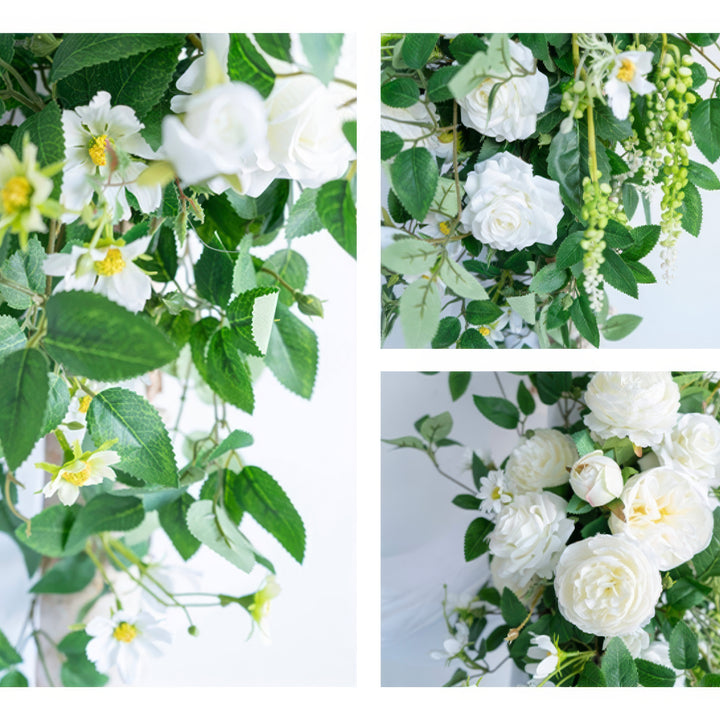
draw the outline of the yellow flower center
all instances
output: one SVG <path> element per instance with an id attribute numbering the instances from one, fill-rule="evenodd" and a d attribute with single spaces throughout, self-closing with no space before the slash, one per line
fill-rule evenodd
<path id="1" fill-rule="evenodd" d="M 14 176 L 8 180 L 1 191 L 3 208 L 5 214 L 13 214 L 28 207 L 30 203 L 30 195 L 33 188 L 25 176 Z"/>
<path id="2" fill-rule="evenodd" d="M 89 407 L 91 401 L 91 397 L 88 395 L 86 395 L 80 399 L 79 404 L 79 409 L 82 414 L 86 413 Z"/>
<path id="3" fill-rule="evenodd" d="M 121 622 L 115 629 L 113 632 L 113 637 L 120 642 L 129 643 L 134 640 L 138 633 L 137 627 L 126 622 Z"/>
<path id="4" fill-rule="evenodd" d="M 490 335 L 491 331 L 489 327 L 480 327 L 479 326 L 478 331 L 482 336 L 486 337 Z"/>
<path id="5" fill-rule="evenodd" d="M 631 82 L 634 77 L 636 68 L 634 63 L 630 60 L 624 57 L 621 61 L 621 66 L 618 70 L 617 74 L 617 78 L 622 81 L 627 83 Z"/>
<path id="6" fill-rule="evenodd" d="M 449 143 L 453 141 L 453 131 L 446 131 L 439 134 L 438 138 L 441 143 Z"/>
<path id="7" fill-rule="evenodd" d="M 125 268 L 126 264 L 121 252 L 118 248 L 112 247 L 107 250 L 105 258 L 101 261 L 94 262 L 94 269 L 98 275 L 107 276 L 111 276 L 119 273 Z"/>
<path id="8" fill-rule="evenodd" d="M 451 229 L 449 221 L 441 221 L 438 226 L 441 232 L 446 236 L 450 234 L 450 229 Z"/>
<path id="9" fill-rule="evenodd" d="M 500 500 L 502 495 L 501 491 L 499 487 L 494 487 L 491 494 L 492 499 L 496 500 Z"/>
<path id="10" fill-rule="evenodd" d="M 83 486 L 90 477 L 90 467 L 86 462 L 84 467 L 82 470 L 75 472 L 66 471 L 62 473 L 62 476 L 65 481 L 77 487 Z"/>
<path id="11" fill-rule="evenodd" d="M 106 146 L 108 139 L 107 135 L 102 134 L 93 138 L 88 149 L 88 152 L 91 159 L 96 166 L 104 166 L 106 163 Z"/>

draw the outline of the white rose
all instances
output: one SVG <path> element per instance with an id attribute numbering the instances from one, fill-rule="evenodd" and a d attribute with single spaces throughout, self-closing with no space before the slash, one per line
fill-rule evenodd
<path id="1" fill-rule="evenodd" d="M 629 537 L 655 560 L 660 570 L 670 570 L 689 560 L 709 544 L 713 529 L 713 516 L 707 499 L 688 476 L 681 472 L 668 467 L 658 467 L 633 476 L 626 484 L 620 497 L 624 505 L 625 522 L 613 514 L 608 521 L 613 534 Z"/>
<path id="2" fill-rule="evenodd" d="M 489 548 L 492 555 L 500 560 L 501 566 L 500 574 L 513 578 L 513 585 L 522 587 L 527 586 L 535 576 L 547 579 L 552 577 L 557 560 L 573 530 L 574 524 L 566 515 L 567 502 L 552 492 L 530 492 L 516 497 L 511 504 L 504 506 L 489 537 Z"/>
<path id="3" fill-rule="evenodd" d="M 511 486 L 523 492 L 540 490 L 544 488 L 557 486 L 569 481 L 569 469 L 579 457 L 574 443 L 570 437 L 556 430 L 548 429 L 537 429 L 532 437 L 523 439 L 510 455 L 505 468 L 505 474 Z"/>
<path id="4" fill-rule="evenodd" d="M 653 616 L 662 591 L 660 574 L 653 562 L 628 539 L 622 536 L 600 534 L 569 545 L 560 557 L 555 573 L 555 589 L 560 611 L 564 617 L 585 632 L 604 637 L 623 636 L 634 632 L 645 625 Z"/>
<path id="5" fill-rule="evenodd" d="M 680 402 L 679 389 L 669 372 L 598 372 L 592 377 L 585 394 L 585 403 L 591 411 L 584 419 L 585 425 L 603 439 L 614 437 L 628 437 L 637 447 L 657 446 L 675 424 Z"/>
<path id="6" fill-rule="evenodd" d="M 262 96 L 251 87 L 241 83 L 223 83 L 186 98 L 184 117 L 170 115 L 164 118 L 162 128 L 162 154 L 173 166 L 182 183 L 189 184 L 220 180 L 214 189 L 221 191 L 229 186 L 221 177 L 236 178 L 233 185 L 238 185 L 242 193 L 257 196 L 265 189 L 277 174 L 270 158 L 267 138 L 268 126 L 266 110 Z"/>
<path id="7" fill-rule="evenodd" d="M 591 505 L 595 507 L 605 505 L 620 495 L 623 489 L 623 481 L 621 468 L 615 461 L 608 457 L 604 456 L 601 450 L 597 450 L 583 456 L 572 466 L 570 474 L 570 483 L 576 495 L 582 498 Z"/>
<path id="8" fill-rule="evenodd" d="M 720 425 L 714 417 L 701 413 L 681 414 L 677 423 L 662 445 L 656 449 L 663 464 L 684 470 L 695 480 L 712 482 L 716 479 L 720 465 Z"/>
<path id="9" fill-rule="evenodd" d="M 381 104 L 381 131 L 393 132 L 400 136 L 406 143 L 414 146 L 423 147 L 434 154 L 439 150 L 440 141 L 437 135 L 433 134 L 433 128 L 437 126 L 438 121 L 434 104 L 430 102 L 426 104 L 419 101 L 407 108 L 397 108 Z"/>
<path id="10" fill-rule="evenodd" d="M 536 129 L 537 115 L 545 109 L 549 91 L 548 77 L 538 71 L 531 51 L 520 42 L 509 42 L 512 70 L 499 73 L 499 77 L 508 79 L 499 81 L 495 78 L 485 78 L 465 97 L 458 100 L 463 124 L 499 141 L 512 141 L 529 137 Z M 489 110 L 489 99 L 494 87 L 499 84 L 491 106 Z M 519 71 L 518 64 L 530 74 L 511 76 Z"/>
<path id="11" fill-rule="evenodd" d="M 306 187 L 317 187 L 328 181 L 339 178 L 347 171 L 347 166 L 353 156 L 352 148 L 342 132 L 342 119 L 335 94 L 312 75 L 288 78 L 277 78 L 273 89 L 266 101 L 269 125 L 268 138 L 271 159 L 279 168 L 279 177 L 296 180 Z"/>
<path id="12" fill-rule="evenodd" d="M 461 217 L 465 230 L 470 231 L 475 238 L 495 249 L 504 250 L 522 249 L 536 243 L 551 244 L 557 239 L 557 225 L 563 214 L 563 206 L 560 196 L 558 183 L 541 176 L 533 176 L 532 166 L 509 152 L 502 152 L 478 163 L 468 175 L 464 188 L 468 201 Z"/>

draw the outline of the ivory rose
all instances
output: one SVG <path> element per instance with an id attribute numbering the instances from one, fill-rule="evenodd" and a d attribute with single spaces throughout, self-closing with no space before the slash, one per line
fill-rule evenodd
<path id="1" fill-rule="evenodd" d="M 548 429 L 537 429 L 532 437 L 523 439 L 519 445 L 513 450 L 506 464 L 505 473 L 508 480 L 515 489 L 523 492 L 540 490 L 544 488 L 557 486 L 569 481 L 569 469 L 578 458 L 576 447 L 570 437 L 556 430 Z"/>
<path id="2" fill-rule="evenodd" d="M 655 560 L 660 570 L 669 570 L 682 564 L 707 547 L 711 539 L 713 527 L 713 516 L 707 499 L 686 474 L 668 467 L 659 467 L 634 475 L 626 484 L 620 497 L 624 505 L 625 522 L 613 514 L 608 521 L 613 534 L 626 536 Z"/>
<path id="3" fill-rule="evenodd" d="M 560 611 L 564 617 L 585 632 L 604 637 L 623 636 L 633 633 L 646 624 L 653 616 L 662 591 L 660 573 L 652 561 L 628 537 L 600 534 L 567 546 L 557 565 L 554 584 Z"/>
<path id="4" fill-rule="evenodd" d="M 643 447 L 658 445 L 675 424 L 680 402 L 679 388 L 673 380 L 670 372 L 641 372 L 597 372 L 589 383 L 585 395 L 585 402 L 591 412 L 584 418 L 585 425 L 602 439 L 627 437 L 637 446 Z"/>
<path id="5" fill-rule="evenodd" d="M 596 450 L 582 457 L 572 466 L 570 474 L 570 483 L 575 493 L 591 505 L 595 507 L 605 505 L 615 498 L 619 497 L 623 489 L 623 481 L 621 468 L 615 461 L 608 457 L 604 456 L 601 450 Z"/>
<path id="6" fill-rule="evenodd" d="M 661 446 L 656 449 L 662 462 L 679 470 L 684 470 L 695 480 L 715 484 L 720 466 L 720 424 L 714 417 L 701 413 L 688 413 L 680 415 L 677 423 Z"/>
<path id="7" fill-rule="evenodd" d="M 549 92 L 548 78 L 538 70 L 531 50 L 519 42 L 509 42 L 509 47 L 511 59 L 507 70 L 498 73 L 499 78 L 485 78 L 466 96 L 458 100 L 461 110 L 461 117 L 463 124 L 499 141 L 512 141 L 529 137 L 536 129 L 537 115 L 544 110 Z M 490 96 L 495 86 L 497 86 L 491 106 Z"/>
<path id="8" fill-rule="evenodd" d="M 502 250 L 522 249 L 534 244 L 552 244 L 557 238 L 557 225 L 564 213 L 557 182 L 540 176 L 534 176 L 531 165 L 509 152 L 502 152 L 476 164 L 468 175 L 464 188 L 467 198 L 467 204 L 462 214 L 461 219 L 465 230 L 470 231 L 475 238 L 495 249 Z"/>

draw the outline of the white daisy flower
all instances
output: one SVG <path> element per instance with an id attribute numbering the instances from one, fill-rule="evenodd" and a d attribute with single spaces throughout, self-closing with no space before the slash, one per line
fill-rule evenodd
<path id="1" fill-rule="evenodd" d="M 123 105 L 111 106 L 111 95 L 105 91 L 99 91 L 88 105 L 63 111 L 62 120 L 67 158 L 62 181 L 61 202 L 71 214 L 78 214 L 91 202 L 94 192 L 100 192 L 107 202 L 115 222 L 130 218 L 130 210 L 126 190 L 135 196 L 142 211 L 148 213 L 157 208 L 162 200 L 162 188 L 158 185 L 139 185 L 135 182 L 148 165 L 134 157 L 151 159 L 157 156 L 140 134 L 143 124 L 139 122 L 132 108 Z"/>
<path id="2" fill-rule="evenodd" d="M 504 506 L 512 502 L 513 496 L 512 492 L 510 492 L 508 480 L 505 474 L 502 470 L 491 470 L 486 477 L 481 479 L 478 495 L 482 501 L 480 509 L 486 515 L 493 516 L 497 514 L 502 510 Z"/>
<path id="3" fill-rule="evenodd" d="M 532 681 L 534 683 L 544 680 L 549 677 L 557 670 L 559 662 L 559 656 L 558 649 L 549 636 L 545 635 L 533 635 L 530 646 L 527 652 L 529 658 L 540 661 L 536 663 L 530 663 L 525 666 L 525 671 L 533 676 Z"/>
<path id="4" fill-rule="evenodd" d="M 462 622 L 458 622 L 455 626 L 455 634 L 444 641 L 442 651 L 431 651 L 431 658 L 437 660 L 448 660 L 453 658 L 459 654 L 467 645 L 469 641 L 469 629 L 466 624 Z"/>
<path id="5" fill-rule="evenodd" d="M 107 673 L 116 666 L 123 682 L 129 684 L 133 682 L 143 655 L 147 654 L 157 657 L 163 653 L 155 644 L 159 642 L 171 643 L 171 636 L 167 631 L 159 626 L 159 621 L 147 613 L 141 612 L 134 616 L 127 612 L 118 611 L 111 618 L 101 617 L 94 618 L 86 627 L 86 631 L 92 638 L 85 649 L 88 659 L 94 663 L 99 672 Z"/>
<path id="6" fill-rule="evenodd" d="M 121 461 L 120 455 L 114 451 L 103 449 L 90 453 L 81 453 L 78 441 L 74 447 L 75 458 L 59 467 L 41 463 L 37 465 L 51 472 L 53 478 L 42 490 L 43 494 L 48 498 L 57 493 L 59 500 L 66 506 L 72 505 L 78 499 L 81 487 L 99 484 L 106 478 L 114 480 L 116 476 L 111 466 Z"/>
<path id="7" fill-rule="evenodd" d="M 132 261 L 147 250 L 150 240 L 149 235 L 126 245 L 111 244 L 102 247 L 88 248 L 81 246 L 73 246 L 69 253 L 57 253 L 49 255 L 44 262 L 44 271 L 47 275 L 64 277 L 55 289 L 55 292 L 74 290 L 83 290 L 95 292 L 103 295 L 133 312 L 140 312 L 151 295 L 151 279 Z"/>
<path id="8" fill-rule="evenodd" d="M 626 51 L 616 55 L 613 68 L 604 89 L 607 96 L 609 105 L 616 118 L 620 120 L 626 119 L 630 111 L 631 90 L 640 95 L 645 95 L 656 90 L 655 85 L 647 80 L 645 76 L 652 70 L 652 52 Z"/>

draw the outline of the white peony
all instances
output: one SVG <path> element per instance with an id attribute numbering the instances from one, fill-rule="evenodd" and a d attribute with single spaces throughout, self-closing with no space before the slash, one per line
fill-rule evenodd
<path id="1" fill-rule="evenodd" d="M 563 206 L 560 196 L 558 183 L 543 177 L 533 175 L 532 166 L 510 152 L 502 152 L 478 163 L 468 175 L 464 188 L 468 201 L 461 217 L 464 228 L 480 241 L 498 250 L 510 250 L 521 249 L 537 243 L 550 245 L 557 239 L 557 225 L 563 215 Z"/>
<path id="2" fill-rule="evenodd" d="M 624 505 L 625 522 L 613 514 L 608 521 L 613 534 L 622 535 L 632 540 L 635 546 L 640 547 L 655 560 L 660 570 L 670 570 L 689 560 L 709 544 L 713 529 L 713 516 L 707 499 L 688 476 L 681 472 L 667 467 L 659 467 L 635 475 L 628 481 L 620 497 Z"/>
<path id="3" fill-rule="evenodd" d="M 645 76 L 652 71 L 652 62 L 653 56 L 652 52 L 626 51 L 616 55 L 613 68 L 604 89 L 608 99 L 608 103 L 616 118 L 620 120 L 626 119 L 629 113 L 631 100 L 631 90 L 640 95 L 645 95 L 655 91 L 655 85 L 647 80 Z"/>
<path id="4" fill-rule="evenodd" d="M 244 194 L 256 196 L 262 193 L 276 176 L 276 169 L 269 157 L 267 112 L 262 96 L 254 89 L 242 83 L 222 83 L 186 98 L 183 116 L 169 115 L 162 120 L 162 154 L 170 162 L 182 184 L 210 183 L 213 190 L 221 192 L 231 185 Z"/>
<path id="5" fill-rule="evenodd" d="M 585 394 L 585 402 L 591 412 L 584 418 L 585 425 L 603 439 L 614 437 L 628 437 L 637 447 L 657 446 L 675 424 L 680 402 L 679 389 L 669 372 L 641 372 L 598 372 L 592 377 Z"/>
<path id="6" fill-rule="evenodd" d="M 295 180 L 305 187 L 318 187 L 326 182 L 343 177 L 353 156 L 353 151 L 342 130 L 343 117 L 338 107 L 340 101 L 331 88 L 326 87 L 316 78 L 309 74 L 295 77 L 277 78 L 272 91 L 266 102 L 268 121 L 268 139 L 270 156 L 277 169 L 278 177 Z"/>
<path id="7" fill-rule="evenodd" d="M 570 483 L 575 493 L 591 505 L 595 507 L 606 505 L 612 500 L 620 496 L 624 486 L 621 468 L 615 461 L 608 457 L 604 456 L 601 450 L 597 450 L 583 456 L 572 466 L 570 474 Z"/>
<path id="8" fill-rule="evenodd" d="M 505 474 L 512 487 L 523 492 L 540 490 L 544 488 L 561 485 L 569 480 L 569 468 L 577 461 L 578 455 L 574 442 L 568 435 L 552 429 L 537 429 L 532 437 L 523 439 L 510 455 L 505 468 Z"/>
<path id="9" fill-rule="evenodd" d="M 552 492 L 529 492 L 515 497 L 511 504 L 504 506 L 488 539 L 490 552 L 501 563 L 495 566 L 495 574 L 513 579 L 502 584 L 511 587 L 527 587 L 535 576 L 546 579 L 552 578 L 557 560 L 573 530 L 574 524 L 566 515 L 567 502 Z"/>
<path id="10" fill-rule="evenodd" d="M 535 132 L 537 117 L 545 108 L 549 92 L 548 78 L 538 70 L 530 49 L 518 42 L 509 42 L 511 60 L 509 70 L 498 73 L 499 81 L 496 77 L 483 79 L 466 97 L 458 99 L 463 124 L 500 142 L 527 138 Z M 490 107 L 490 96 L 496 86 L 493 102 Z"/>
<path id="11" fill-rule="evenodd" d="M 675 426 L 662 444 L 656 450 L 663 464 L 685 471 L 695 480 L 715 485 L 720 467 L 720 424 L 714 417 L 701 413 L 681 414 Z"/>
<path id="12" fill-rule="evenodd" d="M 567 546 L 560 558 L 555 571 L 555 589 L 560 611 L 564 617 L 583 631 L 604 637 L 623 636 L 634 632 L 645 625 L 653 616 L 662 591 L 660 574 L 655 564 L 628 539 L 622 536 L 599 534 Z"/>

